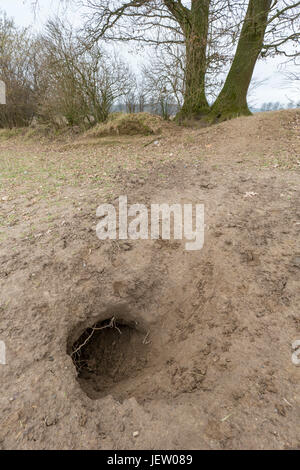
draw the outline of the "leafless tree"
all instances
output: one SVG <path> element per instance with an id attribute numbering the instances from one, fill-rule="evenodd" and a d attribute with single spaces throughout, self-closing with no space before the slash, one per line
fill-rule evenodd
<path id="1" fill-rule="evenodd" d="M 243 114 L 250 114 L 247 102 L 247 94 L 257 59 L 261 56 L 267 57 L 279 53 L 288 59 L 299 56 L 300 26 L 300 2 L 289 0 L 193 0 L 189 1 L 173 0 L 83 0 L 78 2 L 87 7 L 90 16 L 84 27 L 87 40 L 92 44 L 102 38 L 119 41 L 136 41 L 159 45 L 168 44 L 183 45 L 185 49 L 185 87 L 184 100 L 181 116 L 196 115 L 201 116 L 209 114 L 212 119 L 225 119 Z M 206 89 L 206 76 L 209 64 L 214 63 L 219 64 L 230 60 L 233 55 L 226 80 L 212 107 L 208 105 Z"/>
<path id="2" fill-rule="evenodd" d="M 87 49 L 82 38 L 73 31 L 72 27 L 64 24 L 58 19 L 48 22 L 42 41 L 44 46 L 44 68 L 49 79 L 48 84 L 48 91 L 45 96 L 44 108 L 48 114 L 59 113 L 65 116 L 70 124 L 77 124 L 91 118 L 93 122 L 102 122 L 106 120 L 114 102 L 126 94 L 130 86 L 132 75 L 127 65 L 113 53 L 108 53 L 97 44 Z"/>
<path id="3" fill-rule="evenodd" d="M 0 106 L 0 127 L 10 127 L 27 125 L 35 111 L 35 93 L 33 81 L 33 70 L 32 53 L 33 39 L 28 29 L 24 28 L 17 28 L 13 21 L 7 18 L 3 13 L 0 18 L 0 80 L 4 81 L 6 86 L 6 105 Z"/>

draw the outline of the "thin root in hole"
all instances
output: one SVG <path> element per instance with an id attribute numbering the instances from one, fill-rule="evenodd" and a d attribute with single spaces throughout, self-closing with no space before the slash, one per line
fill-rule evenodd
<path id="1" fill-rule="evenodd" d="M 96 324 L 92 327 L 91 328 L 92 332 L 91 333 L 83 343 L 79 346 L 72 352 L 71 357 L 77 355 L 79 359 L 81 350 L 81 349 L 86 346 L 93 336 L 95 332 L 96 331 L 100 331 L 109 328 L 114 328 L 118 331 L 120 335 L 122 334 L 116 323 L 115 317 L 114 317 L 110 320 L 109 324 L 103 326 L 99 328 L 95 325 L 98 325 Z M 76 365 L 85 361 L 81 361 L 78 359 L 75 359 Z"/>
<path id="2" fill-rule="evenodd" d="M 70 355 L 77 370 L 77 378 L 82 388 L 90 398 L 95 399 L 102 397 L 109 393 L 115 394 L 116 398 L 126 396 L 128 387 L 132 380 L 139 375 L 143 373 L 148 364 L 149 346 L 150 342 L 149 340 L 150 332 L 141 331 L 137 329 L 133 323 L 129 324 L 122 320 L 116 321 L 116 317 L 97 323 L 91 327 L 87 328 L 73 344 Z"/>

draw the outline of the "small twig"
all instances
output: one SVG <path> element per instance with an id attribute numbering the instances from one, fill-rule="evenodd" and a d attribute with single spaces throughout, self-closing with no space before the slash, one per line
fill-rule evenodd
<path id="1" fill-rule="evenodd" d="M 285 398 L 282 399 L 291 407 L 294 406 Z"/>
<path id="2" fill-rule="evenodd" d="M 149 330 L 143 341 L 143 344 L 146 345 L 150 344 L 150 340 L 149 342 L 148 339 L 150 335 L 150 331 Z"/>
<path id="3" fill-rule="evenodd" d="M 224 422 L 228 420 L 233 414 L 233 413 L 230 414 L 221 419 L 221 422 Z"/>
<path id="4" fill-rule="evenodd" d="M 157 137 L 151 140 L 151 141 L 146 143 L 145 145 L 144 143 L 144 148 L 145 148 L 149 146 L 153 143 L 157 141 L 161 140 L 161 137 Z"/>

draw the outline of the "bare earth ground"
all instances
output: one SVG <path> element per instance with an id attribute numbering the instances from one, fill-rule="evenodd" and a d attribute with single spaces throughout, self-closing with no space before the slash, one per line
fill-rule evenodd
<path id="1" fill-rule="evenodd" d="M 243 118 L 206 129 L 185 129 L 166 124 L 157 142 L 150 136 L 90 138 L 78 136 L 55 140 L 31 138 L 27 134 L 14 137 L 0 136 L 1 181 L 0 318 L 0 339 L 7 345 L 7 366 L 0 365 L 0 449 L 300 449 L 300 368 L 292 363 L 292 342 L 300 338 L 300 110 L 292 110 Z M 96 236 L 96 208 L 103 202 L 116 202 L 118 195 L 128 195 L 129 203 L 179 202 L 204 203 L 206 220 L 205 244 L 202 251 L 186 252 L 182 241 L 101 242 Z M 70 356 L 92 334 L 85 348 Z M 95 325 L 103 330 L 85 330 Z"/>

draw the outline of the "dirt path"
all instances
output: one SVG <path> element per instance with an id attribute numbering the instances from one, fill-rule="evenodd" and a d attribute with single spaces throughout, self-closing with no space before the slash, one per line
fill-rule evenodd
<path id="1" fill-rule="evenodd" d="M 0 140 L 1 177 L 0 338 L 7 345 L 7 366 L 0 366 L 0 449 L 300 449 L 300 368 L 292 363 L 292 342 L 300 339 L 300 110 L 263 114 L 226 123 L 207 129 L 179 129 L 172 125 L 166 126 L 160 139 L 137 137 L 66 142 L 40 142 L 20 137 Z M 96 207 L 105 201 L 115 203 L 118 195 L 128 195 L 129 203 L 151 204 L 157 202 L 205 204 L 206 229 L 204 249 L 197 252 L 185 252 L 184 242 L 172 241 L 102 242 L 96 238 Z M 87 340 L 87 347 L 75 352 Z"/>

